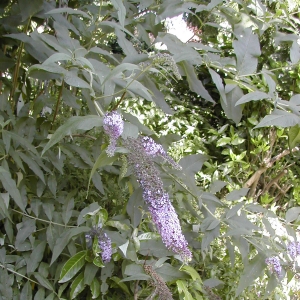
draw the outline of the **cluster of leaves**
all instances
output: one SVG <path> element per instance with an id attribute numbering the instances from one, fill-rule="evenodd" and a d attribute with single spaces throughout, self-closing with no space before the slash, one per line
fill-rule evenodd
<path id="1" fill-rule="evenodd" d="M 100 1 L 8 0 L 1 3 L 0 33 L 1 37 L 0 60 L 1 79 L 0 94 L 1 155 L 0 178 L 1 185 L 0 204 L 0 296 L 4 299 L 153 299 L 160 288 L 169 288 L 175 299 L 218 299 L 218 294 L 225 299 L 256 299 L 261 292 L 269 297 L 281 279 L 266 270 L 265 258 L 286 251 L 287 238 L 297 238 L 293 227 L 299 223 L 299 207 L 290 208 L 283 216 L 287 233 L 282 236 L 274 230 L 273 221 L 278 219 L 273 212 L 245 198 L 248 194 L 257 196 L 257 185 L 261 175 L 295 148 L 299 140 L 299 95 L 286 92 L 285 81 L 277 81 L 284 67 L 296 78 L 300 56 L 296 17 L 285 8 L 285 2 L 269 6 L 257 1 L 238 1 L 224 6 L 222 1 L 195 2 L 145 0 L 141 1 Z M 108 142 L 102 130 L 103 113 L 118 108 L 126 122 L 122 138 L 158 134 L 165 149 L 176 142 L 171 152 L 182 167 L 182 171 L 169 169 L 165 164 L 157 164 L 166 190 L 171 196 L 194 259 L 187 265 L 165 247 L 155 230 L 135 178 L 126 168 L 126 152 L 120 146 L 113 157 L 108 157 L 105 150 Z M 205 26 L 218 29 L 201 41 L 184 44 L 175 36 L 164 31 L 163 20 L 184 12 L 195 15 L 205 13 Z M 113 254 L 110 263 L 103 263 L 97 238 L 90 244 L 84 237 L 94 228 L 100 228 L 112 240 Z M 262 137 L 267 129 L 251 130 L 253 126 L 260 128 L 267 126 L 288 127 L 289 151 L 275 153 L 285 142 L 275 143 L 276 137 L 268 141 Z M 290 52 L 289 61 L 283 63 L 275 57 L 269 58 L 262 47 L 264 42 L 280 53 Z M 166 44 L 168 64 L 155 62 L 155 42 Z M 261 167 L 252 169 L 253 160 L 261 153 Z M 263 275 L 267 286 L 256 286 L 253 281 Z M 282 256 L 290 280 L 295 272 L 288 270 L 288 257 Z M 225 147 L 220 156 L 215 147 Z M 224 190 L 229 181 L 231 185 L 228 192 Z M 225 272 L 225 264 L 234 270 Z M 187 140 L 180 145 L 182 136 Z M 284 44 L 284 51 L 277 50 Z M 251 140 L 251 148 L 245 142 Z M 278 130 L 283 138 L 285 132 Z"/>

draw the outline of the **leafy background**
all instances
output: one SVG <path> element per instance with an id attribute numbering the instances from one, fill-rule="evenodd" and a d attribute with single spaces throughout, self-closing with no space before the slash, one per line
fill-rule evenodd
<path id="1" fill-rule="evenodd" d="M 299 299 L 299 266 L 287 253 L 287 243 L 296 238 L 300 219 L 298 144 L 300 138 L 299 43 L 299 1 L 224 1 L 130 0 L 95 1 L 83 0 L 6 0 L 0 2 L 0 121 L 1 129 L 0 152 L 0 197 L 0 295 L 3 299 L 158 299 L 157 288 L 165 282 L 176 299 Z M 106 155 L 108 140 L 102 129 L 102 115 L 117 108 L 126 123 L 123 137 L 137 137 L 139 133 L 154 137 L 182 167 L 183 171 L 172 170 L 163 164 L 158 164 L 165 187 L 179 216 L 182 228 L 193 254 L 193 260 L 185 266 L 178 256 L 166 249 L 153 226 L 135 179 L 127 169 L 126 156 L 121 149 L 111 158 Z M 84 236 L 87 232 L 100 224 L 113 242 L 113 258 L 110 263 L 103 264 L 96 242 L 89 246 Z M 167 33 L 165 20 L 181 13 L 196 36 L 184 44 L 174 35 Z M 264 259 L 279 254 L 284 271 L 280 278 L 268 268 Z M 155 63 L 153 59 L 157 53 L 169 53 L 176 64 Z M 158 50 L 154 43 L 163 43 L 168 50 Z M 145 272 L 145 265 L 153 267 L 150 275 Z M 176 78 L 177 67 L 182 78 Z"/>

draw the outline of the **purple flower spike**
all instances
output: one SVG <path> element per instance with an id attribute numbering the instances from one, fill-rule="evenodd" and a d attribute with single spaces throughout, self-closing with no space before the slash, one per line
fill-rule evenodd
<path id="1" fill-rule="evenodd" d="M 164 190 L 163 183 L 160 177 L 159 171 L 156 168 L 153 159 L 158 154 L 164 157 L 168 157 L 161 145 L 156 144 L 150 137 L 140 137 L 136 139 L 129 138 L 124 141 L 124 145 L 130 152 L 128 155 L 128 161 L 132 168 L 139 184 L 143 191 L 143 199 L 147 204 L 153 221 L 156 226 L 157 230 L 160 234 L 163 242 L 167 248 L 179 254 L 185 262 L 191 260 L 192 254 L 188 248 L 188 244 L 182 232 L 179 220 L 168 194 Z"/>
<path id="2" fill-rule="evenodd" d="M 99 236 L 98 237 L 98 242 L 99 248 L 100 248 L 102 252 L 101 255 L 103 263 L 107 263 L 111 260 L 112 252 L 111 241 L 109 237 L 108 237 L 106 233 L 104 233 Z"/>
<path id="3" fill-rule="evenodd" d="M 270 257 L 265 260 L 266 264 L 271 268 L 271 271 L 276 273 L 279 278 L 281 275 L 282 268 L 280 264 L 280 260 L 278 256 L 272 256 L 274 257 Z"/>
<path id="4" fill-rule="evenodd" d="M 296 242 L 291 242 L 287 245 L 287 249 L 289 254 L 292 259 L 294 259 L 297 255 L 297 247 Z"/>
<path id="5" fill-rule="evenodd" d="M 124 127 L 124 122 L 122 119 L 121 115 L 116 111 L 111 111 L 113 112 L 106 113 L 103 120 L 103 128 L 105 133 L 109 136 L 110 142 L 110 143 L 106 151 L 108 156 L 113 156 L 115 151 L 117 140 L 119 138 L 123 131 Z"/>

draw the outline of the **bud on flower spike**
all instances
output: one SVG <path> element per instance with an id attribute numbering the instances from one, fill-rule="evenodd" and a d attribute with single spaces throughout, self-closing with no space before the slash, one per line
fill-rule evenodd
<path id="1" fill-rule="evenodd" d="M 179 219 L 171 202 L 168 195 L 163 188 L 163 183 L 155 166 L 153 159 L 155 156 L 159 155 L 176 167 L 180 168 L 166 153 L 161 146 L 154 142 L 154 140 L 149 137 L 140 137 L 136 139 L 129 138 L 124 141 L 124 145 L 130 152 L 128 155 L 128 161 L 131 166 L 143 191 L 143 199 L 147 204 L 155 225 L 162 238 L 163 243 L 165 244 L 167 248 L 180 255 L 184 261 L 188 261 L 191 259 L 192 255 L 188 248 L 188 244 L 181 230 Z"/>
<path id="2" fill-rule="evenodd" d="M 121 115 L 116 111 L 111 111 L 113 112 L 106 113 L 103 119 L 103 128 L 105 133 L 109 136 L 110 142 L 108 147 L 106 151 L 108 156 L 113 156 L 115 151 L 117 139 L 119 138 L 123 131 L 124 127 L 124 122 L 122 119 Z"/>

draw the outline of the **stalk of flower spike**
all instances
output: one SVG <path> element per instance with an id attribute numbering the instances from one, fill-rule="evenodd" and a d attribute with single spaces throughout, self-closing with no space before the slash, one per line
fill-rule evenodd
<path id="1" fill-rule="evenodd" d="M 109 137 L 110 142 L 106 151 L 108 156 L 113 156 L 116 148 L 117 139 L 119 138 L 123 131 L 124 127 L 124 122 L 121 116 L 117 111 L 114 111 L 106 113 L 103 119 L 103 127 L 104 131 Z"/>
<path id="2" fill-rule="evenodd" d="M 169 196 L 164 190 L 162 181 L 159 172 L 156 168 L 153 159 L 153 157 L 159 154 L 165 156 L 167 156 L 162 147 L 154 142 L 150 137 L 140 137 L 136 139 L 130 138 L 124 141 L 124 145 L 130 152 L 128 155 L 128 161 L 133 170 L 136 177 L 143 191 L 143 199 L 147 204 L 153 221 L 162 238 L 162 240 L 166 247 L 176 253 L 180 254 L 184 261 L 187 261 L 191 259 L 192 255 L 188 248 L 188 244 L 182 232 L 179 220 L 174 208 L 171 203 Z"/>

